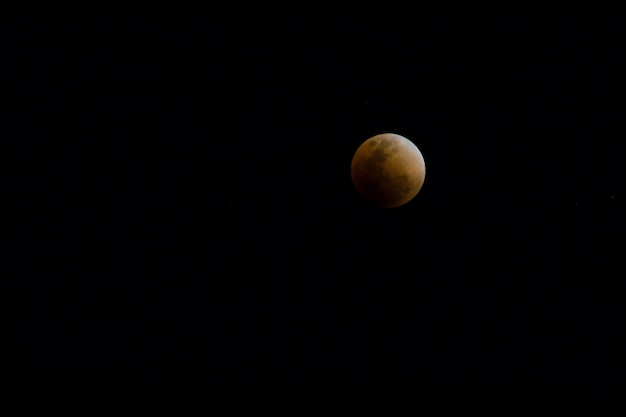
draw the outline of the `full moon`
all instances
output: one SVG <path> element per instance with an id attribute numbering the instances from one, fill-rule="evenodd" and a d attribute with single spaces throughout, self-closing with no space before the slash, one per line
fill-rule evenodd
<path id="1" fill-rule="evenodd" d="M 365 141 L 355 152 L 351 165 L 351 175 L 354 186 L 359 195 L 374 205 L 385 208 L 399 207 L 411 201 L 418 193 L 422 187 L 425 177 L 425 164 L 422 154 L 415 144 L 406 138 L 397 134 L 389 133 L 384 133 L 372 137 Z"/>

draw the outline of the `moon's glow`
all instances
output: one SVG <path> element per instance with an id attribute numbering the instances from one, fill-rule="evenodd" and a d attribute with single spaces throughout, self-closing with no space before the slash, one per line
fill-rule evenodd
<path id="1" fill-rule="evenodd" d="M 357 150 L 353 158 L 351 166 L 351 174 L 353 183 L 358 193 L 364 198 L 377 206 L 389 208 L 404 205 L 415 197 L 422 187 L 425 177 L 425 165 L 423 157 L 419 150 L 411 141 L 397 134 L 387 133 L 374 136 L 363 143 Z"/>

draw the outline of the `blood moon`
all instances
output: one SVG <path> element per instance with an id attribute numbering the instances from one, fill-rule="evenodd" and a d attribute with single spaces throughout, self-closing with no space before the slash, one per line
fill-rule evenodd
<path id="1" fill-rule="evenodd" d="M 425 164 L 422 154 L 415 144 L 406 138 L 395 133 L 384 133 L 372 137 L 362 143 L 355 153 L 351 165 L 351 175 L 354 186 L 359 195 L 374 205 L 385 208 L 399 207 L 411 201 L 418 193 L 422 187 L 425 177 Z"/>

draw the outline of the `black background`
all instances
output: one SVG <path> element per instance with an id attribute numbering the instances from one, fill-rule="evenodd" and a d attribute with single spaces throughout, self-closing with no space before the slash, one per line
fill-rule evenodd
<path id="1" fill-rule="evenodd" d="M 257 382 L 328 381 L 542 382 L 623 380 L 624 341 L 624 140 L 626 133 L 626 20 L 619 18 L 417 18 L 407 15 L 379 20 L 290 18 L 104 18 L 79 20 L 21 19 L 2 23 L 2 88 L 5 101 L 2 162 L 7 208 L 3 221 L 9 246 L 2 292 L 3 372 L 22 378 L 144 382 L 161 381 Z M 415 142 L 428 165 L 425 184 L 416 198 L 404 207 L 384 210 L 369 206 L 355 194 L 348 171 L 353 153 L 365 139 L 382 132 L 396 132 Z"/>

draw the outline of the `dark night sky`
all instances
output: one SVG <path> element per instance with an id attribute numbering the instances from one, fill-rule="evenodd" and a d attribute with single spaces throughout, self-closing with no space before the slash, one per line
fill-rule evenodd
<path id="1" fill-rule="evenodd" d="M 2 24 L 2 94 L 9 99 L 3 113 L 2 167 L 9 205 L 2 224 L 11 245 L 6 258 L 20 265 L 2 281 L 3 336 L 7 341 L 2 366 L 19 377 L 143 382 L 158 381 L 264 382 L 271 381 L 521 381 L 539 382 L 623 380 L 625 339 L 624 228 L 624 140 L 626 136 L 626 20 L 617 18 L 414 18 L 409 15 L 375 24 L 363 21 L 287 19 L 273 22 L 246 18 L 204 19 L 102 18 L 77 22 L 24 18 Z M 422 150 L 427 166 L 426 183 L 417 197 L 404 207 L 384 210 L 368 206 L 353 191 L 349 171 L 352 154 L 365 139 L 382 132 L 396 132 L 412 140 Z"/>

